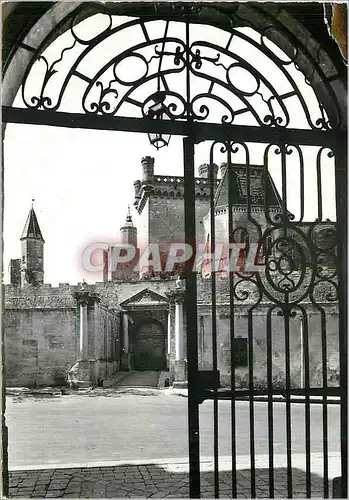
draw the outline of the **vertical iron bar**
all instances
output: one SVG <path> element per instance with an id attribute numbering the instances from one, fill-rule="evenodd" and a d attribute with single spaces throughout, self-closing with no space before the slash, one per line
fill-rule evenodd
<path id="1" fill-rule="evenodd" d="M 323 216 L 322 209 L 322 186 L 321 165 L 321 159 L 323 148 L 320 148 L 320 149 L 317 155 L 316 167 L 317 175 L 317 195 L 318 215 L 318 220 L 321 221 Z"/>
<path id="2" fill-rule="evenodd" d="M 323 494 L 324 498 L 329 498 L 328 469 L 328 419 L 327 396 L 327 347 L 326 324 L 326 315 L 324 309 L 318 306 L 320 312 L 321 330 L 322 369 L 322 381 L 323 395 L 322 399 L 323 403 L 322 411 L 323 433 Z M 320 223 L 323 217 L 322 184 L 321 167 L 321 162 L 322 154 L 325 148 L 321 147 L 318 152 L 316 160 L 317 184 L 317 218 Z"/>
<path id="3" fill-rule="evenodd" d="M 299 154 L 300 168 L 300 213 L 299 222 L 303 221 L 304 215 L 304 198 L 305 200 L 304 193 L 304 162 L 303 153 L 300 147 L 297 148 Z"/>
<path id="4" fill-rule="evenodd" d="M 253 341 L 252 312 L 250 309 L 248 312 L 248 353 L 249 375 L 249 389 L 250 393 L 249 400 L 249 411 L 250 433 L 250 456 L 251 490 L 251 498 L 256 498 L 256 486 L 255 463 L 255 443 L 254 420 L 254 381 L 253 377 L 254 373 L 253 358 Z"/>
<path id="5" fill-rule="evenodd" d="M 4 497 L 8 497 L 9 493 L 9 481 L 8 458 L 8 430 L 6 418 L 6 402 L 5 357 L 5 338 L 4 315 L 0 313 L 0 364 L 1 368 L 0 387 L 0 396 L 1 400 L 0 405 L 0 436 L 2 443 L 0 454 L 1 470 L 1 479 L 0 494 L 2 493 Z M 1 187 L 0 188 L 0 205 L 1 209 L 0 218 L 0 300 L 0 307 L 1 311 L 4 311 L 5 301 L 5 286 L 3 282 L 3 260 L 4 240 L 3 236 L 4 222 L 4 137 L 5 127 L 3 124 L 2 131 L 2 150 L 1 155 L 0 178 Z"/>
<path id="6" fill-rule="evenodd" d="M 347 440 L 348 420 L 347 390 L 348 376 L 347 351 L 348 332 L 347 317 L 348 297 L 347 293 L 348 267 L 348 221 L 347 216 L 348 212 L 347 171 L 348 166 L 347 159 L 347 140 L 339 141 L 335 147 L 335 175 L 336 197 L 337 244 L 338 295 L 339 315 L 339 352 L 341 403 L 340 412 L 341 456 L 342 498 L 347 498 L 348 494 L 348 444 Z"/>
<path id="7" fill-rule="evenodd" d="M 285 357 L 286 379 L 286 435 L 287 457 L 287 478 L 288 494 L 288 498 L 292 498 L 293 491 L 292 478 L 292 443 L 291 420 L 291 409 L 290 386 L 290 341 L 289 320 L 289 316 L 288 295 L 289 294 L 285 293 L 285 306 L 283 309 L 284 314 L 285 336 Z"/>
<path id="8" fill-rule="evenodd" d="M 310 420 L 310 399 L 309 395 L 310 381 L 309 336 L 309 330 L 308 319 L 306 311 L 302 306 L 301 309 L 301 319 L 303 331 L 303 353 L 304 359 L 301 361 L 304 362 L 304 387 L 306 392 L 305 395 L 305 442 L 306 464 L 306 498 L 311 498 L 311 443 Z"/>
<path id="9" fill-rule="evenodd" d="M 250 457 L 251 491 L 251 498 L 256 498 L 256 486 L 255 463 L 255 439 L 254 416 L 254 381 L 253 348 L 253 325 L 252 310 L 249 308 L 248 315 L 248 361 L 249 383 L 249 418 L 250 426 L 249 430 L 250 434 Z M 248 221 L 253 221 L 251 214 L 250 166 L 249 153 L 248 147 L 244 143 L 244 147 L 246 155 L 246 208 Z M 249 249 L 250 239 L 251 237 L 247 228 L 247 242 L 245 255 L 247 256 Z"/>
<path id="10" fill-rule="evenodd" d="M 210 234 L 211 270 L 211 306 L 212 328 L 212 345 L 213 367 L 214 376 L 217 374 L 217 335 L 216 312 L 216 265 L 217 267 L 215 248 L 216 244 L 215 239 L 215 212 L 214 208 L 215 198 L 215 189 L 216 185 L 214 173 L 213 152 L 215 143 L 213 143 L 210 150 L 209 184 L 210 188 Z M 215 383 L 213 396 L 214 420 L 214 490 L 215 498 L 219 498 L 219 468 L 218 455 L 219 451 L 218 446 L 218 398 L 217 387 Z"/>
<path id="11" fill-rule="evenodd" d="M 327 384 L 327 348 L 326 325 L 326 316 L 325 311 L 321 308 L 320 307 L 321 329 L 322 358 L 322 384 L 324 393 L 323 396 L 323 475 L 324 473 L 323 484 L 324 489 L 323 492 L 323 498 L 329 498 L 328 470 L 328 415 Z"/>
<path id="12" fill-rule="evenodd" d="M 231 398 L 231 442 L 232 464 L 232 498 L 237 498 L 236 465 L 236 415 L 235 392 L 235 357 L 234 342 L 235 338 L 234 299 L 234 270 L 230 268 L 230 262 L 234 253 L 233 247 L 230 250 L 230 246 L 234 241 L 233 214 L 232 209 L 234 201 L 233 196 L 232 176 L 231 157 L 231 153 L 228 142 L 227 145 L 227 168 L 226 175 L 228 179 L 228 249 L 229 288 L 230 314 L 230 348 L 231 370 L 231 389 L 232 393 Z"/>
<path id="13" fill-rule="evenodd" d="M 285 334 L 285 358 L 286 392 L 286 438 L 287 460 L 287 484 L 288 498 L 292 498 L 293 491 L 292 478 L 292 440 L 291 417 L 290 375 L 290 339 L 289 318 L 291 313 L 289 303 L 289 295 L 286 290 L 284 293 L 284 304 L 282 308 L 284 318 Z M 287 184 L 286 157 L 287 145 L 284 144 L 280 146 L 281 158 L 282 182 L 283 227 L 283 237 L 287 239 L 289 220 L 287 210 Z"/>
<path id="14" fill-rule="evenodd" d="M 274 453 L 273 410 L 273 392 L 272 369 L 272 354 L 272 331 L 271 316 L 273 308 L 269 308 L 267 315 L 267 329 L 266 333 L 267 351 L 267 379 L 268 401 L 268 441 L 269 463 L 269 497 L 274 499 Z"/>
<path id="15" fill-rule="evenodd" d="M 187 115 L 187 119 L 189 120 L 191 119 L 190 112 L 190 98 L 191 100 L 190 93 L 190 49 L 189 45 L 190 41 L 190 25 L 188 19 L 186 22 L 186 97 L 187 111 L 186 109 Z"/>
<path id="16" fill-rule="evenodd" d="M 199 405 L 196 392 L 197 388 L 198 362 L 197 314 L 197 281 L 196 274 L 193 270 L 193 261 L 187 261 L 185 270 L 186 286 L 184 299 L 184 303 L 186 318 L 187 342 L 187 361 L 188 365 L 187 369 L 188 379 L 188 426 L 189 448 L 189 494 L 190 498 L 200 498 L 200 460 L 199 437 Z M 187 244 L 191 245 L 196 250 L 195 204 L 194 144 L 191 138 L 183 138 L 184 164 L 184 204 L 185 226 L 185 239 Z"/>

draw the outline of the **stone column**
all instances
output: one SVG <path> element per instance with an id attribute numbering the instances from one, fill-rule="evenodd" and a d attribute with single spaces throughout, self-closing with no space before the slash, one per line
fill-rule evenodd
<path id="1" fill-rule="evenodd" d="M 87 310 L 91 297 L 86 284 L 82 284 L 81 289 L 74 294 L 77 300 L 77 306 L 80 310 L 80 321 L 79 336 L 80 336 L 76 363 L 72 367 L 68 372 L 68 380 L 71 387 L 77 389 L 81 387 L 86 387 L 90 386 L 92 382 L 89 358 L 88 341 L 88 319 Z"/>
<path id="2" fill-rule="evenodd" d="M 123 349 L 124 353 L 128 355 L 129 346 L 128 329 L 128 315 L 125 311 L 123 314 Z"/>
<path id="3" fill-rule="evenodd" d="M 187 387 L 186 361 L 184 358 L 184 314 L 183 307 L 184 291 L 180 286 L 177 279 L 176 285 L 176 289 L 168 293 L 167 294 L 171 302 L 175 304 L 175 327 L 174 331 L 175 341 L 175 351 L 171 357 L 174 358 L 174 378 L 173 387 Z"/>
<path id="4" fill-rule="evenodd" d="M 169 307 L 167 318 L 167 345 L 166 362 L 167 370 L 171 371 L 170 370 L 170 366 L 171 346 L 171 323 L 170 304 Z"/>
<path id="5" fill-rule="evenodd" d="M 95 294 L 94 293 L 93 297 L 93 327 L 92 352 L 93 364 L 94 378 L 94 382 L 98 385 L 100 381 L 100 364 L 99 347 L 101 335 L 100 334 L 101 327 L 100 304 L 100 299 L 99 295 Z"/>
<path id="6" fill-rule="evenodd" d="M 79 358 L 82 360 L 87 360 L 88 358 L 88 335 L 87 312 L 87 302 L 81 302 L 80 305 L 80 343 Z"/>
<path id="7" fill-rule="evenodd" d="M 184 352 L 183 345 L 184 341 L 183 336 L 184 332 L 183 309 L 183 297 L 178 294 L 175 299 L 175 361 L 182 360 L 184 357 Z"/>
<path id="8" fill-rule="evenodd" d="M 122 370 L 130 370 L 130 365 L 129 344 L 129 317 L 127 312 L 123 311 L 122 316 L 122 320 L 123 342 L 123 347 L 121 361 L 121 365 Z"/>
<path id="9" fill-rule="evenodd" d="M 168 311 L 167 324 L 167 355 L 169 356 L 171 352 L 171 320 L 170 307 Z"/>
<path id="10" fill-rule="evenodd" d="M 101 326 L 100 311 L 100 296 L 96 294 L 91 294 L 91 298 L 93 301 L 93 340 L 91 348 L 91 352 L 92 356 L 89 356 L 94 359 L 98 359 L 99 357 L 100 331 Z"/>

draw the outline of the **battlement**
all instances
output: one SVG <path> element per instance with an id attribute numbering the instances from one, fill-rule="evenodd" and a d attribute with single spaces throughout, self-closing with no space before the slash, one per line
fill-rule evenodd
<path id="1" fill-rule="evenodd" d="M 156 198 L 173 199 L 184 199 L 184 177 L 180 176 L 172 176 L 154 175 L 151 180 L 143 181 L 135 181 L 135 200 L 134 205 L 140 214 L 142 211 L 149 196 L 152 196 Z M 210 193 L 210 188 L 209 179 L 202 177 L 195 177 L 195 199 L 209 199 Z M 221 181 L 220 179 L 216 179 L 216 187 L 218 187 Z"/>

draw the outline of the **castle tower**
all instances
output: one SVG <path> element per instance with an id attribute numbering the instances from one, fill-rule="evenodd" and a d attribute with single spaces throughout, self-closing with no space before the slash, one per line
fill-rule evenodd
<path id="1" fill-rule="evenodd" d="M 137 240 L 137 229 L 134 225 L 132 220 L 132 216 L 130 210 L 130 206 L 128 206 L 128 212 L 126 218 L 125 224 L 120 228 L 120 243 L 133 245 L 136 249 L 135 255 L 131 261 L 122 263 L 119 263 L 117 267 L 112 272 L 112 281 L 117 280 L 124 280 L 133 279 L 138 277 L 138 272 L 134 271 L 138 259 Z M 104 281 L 108 281 L 105 278 Z"/>
<path id="2" fill-rule="evenodd" d="M 132 216 L 130 210 L 130 206 L 128 206 L 128 211 L 125 224 L 120 229 L 121 243 L 131 244 L 137 248 L 137 229 L 134 225 L 132 220 Z"/>
<path id="3" fill-rule="evenodd" d="M 30 209 L 20 240 L 21 240 L 21 250 L 22 254 L 21 265 L 21 285 L 28 284 L 28 283 L 37 284 L 43 283 L 44 279 L 44 241 L 33 206 Z"/>
<path id="4" fill-rule="evenodd" d="M 169 247 L 172 243 L 184 243 L 185 239 L 184 228 L 184 176 L 171 174 L 165 175 L 157 175 L 154 171 L 154 158 L 146 156 L 141 159 L 142 177 L 134 182 L 134 205 L 139 215 L 137 219 L 138 233 L 138 246 L 141 253 L 151 244 L 158 245 L 163 270 L 168 255 Z M 203 217 L 208 213 L 210 205 L 210 187 L 207 179 L 208 165 L 199 166 L 199 177 L 195 177 L 195 198 L 196 228 L 197 243 L 205 243 Z M 218 167 L 214 165 L 214 173 L 217 185 L 221 182 L 216 179 Z M 139 274 L 145 275 L 153 270 L 143 270 Z"/>
<path id="5" fill-rule="evenodd" d="M 144 184 L 152 183 L 153 178 L 154 174 L 154 158 L 149 156 L 146 156 L 141 159 L 142 169 L 142 180 Z"/>

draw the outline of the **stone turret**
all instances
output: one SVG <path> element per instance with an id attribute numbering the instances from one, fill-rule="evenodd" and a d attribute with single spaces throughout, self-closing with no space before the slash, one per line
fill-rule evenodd
<path id="1" fill-rule="evenodd" d="M 221 179 L 222 177 L 223 179 L 226 170 L 227 168 L 227 163 L 225 162 L 221 164 L 219 168 L 220 172 Z"/>
<path id="2" fill-rule="evenodd" d="M 140 180 L 136 180 L 135 182 L 134 180 L 134 205 L 137 205 L 141 196 L 140 192 L 141 188 L 141 182 Z"/>
<path id="3" fill-rule="evenodd" d="M 9 267 L 10 275 L 10 281 L 11 285 L 18 286 L 22 285 L 21 284 L 21 259 L 12 259 L 11 258 Z"/>
<path id="4" fill-rule="evenodd" d="M 32 206 L 30 210 L 20 239 L 21 243 L 22 256 L 21 263 L 21 285 L 29 284 L 42 284 L 44 281 L 44 241 L 33 206 Z"/>
<path id="5" fill-rule="evenodd" d="M 199 177 L 204 178 L 208 178 L 208 177 L 210 166 L 209 164 L 201 164 L 198 169 Z M 214 176 L 215 180 L 217 178 L 218 170 L 218 166 L 215 164 L 213 164 L 213 168 Z"/>
<path id="6" fill-rule="evenodd" d="M 142 169 L 142 181 L 145 183 L 151 183 L 153 179 L 154 173 L 154 158 L 149 156 L 146 156 L 141 159 Z"/>
<path id="7" fill-rule="evenodd" d="M 125 243 L 134 245 L 137 249 L 137 229 L 134 225 L 132 220 L 132 216 L 130 210 L 130 206 L 128 206 L 128 212 L 126 218 L 125 224 L 120 228 L 121 243 Z"/>

